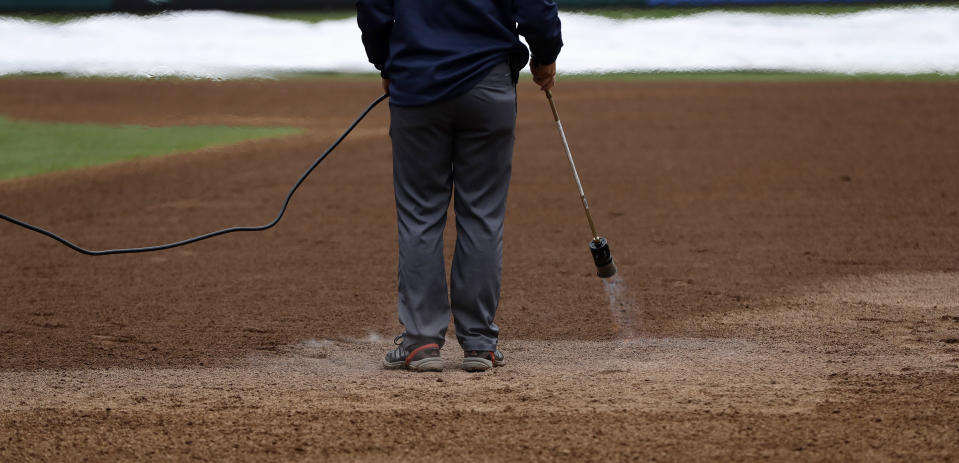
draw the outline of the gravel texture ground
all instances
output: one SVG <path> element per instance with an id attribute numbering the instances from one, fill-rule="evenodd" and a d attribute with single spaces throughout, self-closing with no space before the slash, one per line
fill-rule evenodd
<path id="1" fill-rule="evenodd" d="M 488 373 L 468 374 L 457 369 L 461 353 L 452 341 L 444 351 L 446 372 L 422 374 L 380 370 L 379 360 L 400 328 L 395 320 L 396 248 L 387 111 L 380 107 L 305 184 L 279 228 L 263 233 L 230 236 L 159 254 L 94 258 L 77 255 L 37 235 L 0 223 L 0 461 L 182 459 L 382 461 L 399 457 L 448 457 L 483 460 L 895 460 L 954 461 L 959 459 L 959 262 L 959 84 L 948 82 L 675 83 L 610 81 L 562 81 L 555 94 L 600 229 L 609 239 L 622 276 L 611 299 L 596 276 L 586 247 L 589 235 L 545 100 L 525 82 L 521 84 L 517 141 L 505 243 L 503 299 L 497 316 L 509 365 Z M 53 229 L 86 246 L 100 248 L 155 244 L 227 226 L 268 222 L 291 182 L 376 94 L 374 80 L 148 81 L 7 78 L 0 80 L 0 113 L 18 119 L 151 124 L 266 124 L 305 127 L 302 135 L 0 183 L 0 211 Z"/>

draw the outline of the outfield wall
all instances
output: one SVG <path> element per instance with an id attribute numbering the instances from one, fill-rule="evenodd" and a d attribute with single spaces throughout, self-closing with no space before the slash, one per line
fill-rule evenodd
<path id="1" fill-rule="evenodd" d="M 353 9 L 356 0 L 0 0 L 0 11 L 147 11 L 197 9 L 216 9 L 236 11 L 249 10 L 322 9 Z M 879 3 L 883 4 L 942 3 L 942 0 L 934 0 L 921 2 L 870 0 L 557 0 L 561 8 L 618 7 L 697 6 L 780 4 L 822 4 Z"/>

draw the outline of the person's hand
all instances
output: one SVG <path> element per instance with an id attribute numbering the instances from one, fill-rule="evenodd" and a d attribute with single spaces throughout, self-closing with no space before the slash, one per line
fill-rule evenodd
<path id="1" fill-rule="evenodd" d="M 382 81 L 382 87 L 384 91 L 384 93 L 389 93 L 389 89 L 390 81 L 389 79 L 383 78 Z"/>
<path id="2" fill-rule="evenodd" d="M 538 85 L 542 91 L 547 91 L 553 88 L 555 82 L 556 66 L 555 62 L 548 65 L 531 65 L 530 69 L 533 75 L 533 81 Z"/>

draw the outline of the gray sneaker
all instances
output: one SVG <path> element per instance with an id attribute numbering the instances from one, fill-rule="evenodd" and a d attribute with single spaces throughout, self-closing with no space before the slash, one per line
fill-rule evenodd
<path id="1" fill-rule="evenodd" d="M 463 369 L 470 372 L 485 371 L 491 368 L 505 365 L 505 356 L 500 350 L 493 351 L 464 351 Z"/>
<path id="2" fill-rule="evenodd" d="M 403 335 L 399 335 L 393 341 L 398 347 L 387 353 L 383 362 L 384 367 L 388 369 L 400 369 L 404 368 L 413 371 L 442 371 L 443 367 L 443 363 L 441 358 L 439 345 L 435 343 L 424 344 L 417 346 L 412 346 L 408 349 L 402 346 Z"/>

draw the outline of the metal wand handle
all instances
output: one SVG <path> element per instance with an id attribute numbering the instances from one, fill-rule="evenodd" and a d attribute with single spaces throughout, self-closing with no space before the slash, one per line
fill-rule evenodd
<path id="1" fill-rule="evenodd" d="M 590 213 L 588 202 L 581 183 L 565 133 L 561 122 L 550 90 L 546 90 L 546 95 L 564 147 L 573 175 L 584 209 L 593 237 L 593 241 L 601 241 Z"/>

